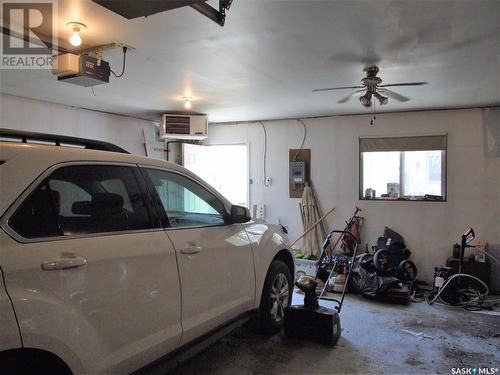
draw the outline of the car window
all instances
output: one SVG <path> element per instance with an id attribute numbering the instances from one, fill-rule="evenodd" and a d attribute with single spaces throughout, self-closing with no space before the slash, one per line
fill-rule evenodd
<path id="1" fill-rule="evenodd" d="M 85 201 L 90 203 L 91 199 L 92 199 L 91 195 L 77 185 L 73 183 L 67 181 L 55 179 L 48 180 L 48 185 L 50 189 L 58 192 L 60 196 L 59 199 L 59 215 L 66 217 L 84 216 L 77 213 L 72 212 L 72 207 L 74 202 L 78 202 Z"/>
<path id="2" fill-rule="evenodd" d="M 171 227 L 191 227 L 211 225 L 220 225 L 224 224 L 225 209 L 223 203 L 205 188 L 192 180 L 179 174 L 159 170 L 147 169 L 147 173 L 152 181 L 167 215 Z"/>
<path id="3" fill-rule="evenodd" d="M 145 202 L 143 194 L 133 169 L 124 166 L 84 165 L 62 167 L 54 172 L 40 184 L 20 206 L 9 221 L 11 227 L 25 238 L 32 238 L 121 231 L 147 229 L 152 227 L 150 214 Z"/>
<path id="4" fill-rule="evenodd" d="M 122 196 L 124 200 L 124 207 L 125 209 L 133 211 L 133 208 L 131 203 L 125 186 L 123 180 L 122 180 L 118 178 L 114 178 L 116 179 L 103 180 L 101 183 L 107 192 L 116 193 Z"/>

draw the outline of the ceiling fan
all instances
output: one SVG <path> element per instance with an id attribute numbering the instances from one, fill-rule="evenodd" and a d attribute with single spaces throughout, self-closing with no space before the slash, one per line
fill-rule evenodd
<path id="1" fill-rule="evenodd" d="M 405 102 L 411 99 L 391 90 L 387 89 L 387 87 L 400 86 L 415 86 L 427 84 L 427 82 L 416 82 L 404 83 L 386 84 L 382 85 L 382 79 L 377 76 L 379 69 L 376 65 L 371 65 L 366 67 L 362 70 L 366 73 L 366 77 L 362 78 L 360 86 L 351 86 L 315 89 L 311 91 L 316 92 L 349 89 L 358 89 L 358 90 L 339 100 L 337 103 L 345 103 L 354 96 L 363 92 L 366 92 L 359 99 L 361 103 L 364 107 L 370 107 L 372 104 L 372 96 L 379 100 L 380 105 L 384 105 L 388 103 L 389 97 L 401 102 Z"/>

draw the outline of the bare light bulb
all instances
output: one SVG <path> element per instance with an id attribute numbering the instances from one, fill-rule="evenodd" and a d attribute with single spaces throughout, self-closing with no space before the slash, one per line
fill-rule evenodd
<path id="1" fill-rule="evenodd" d="M 84 24 L 80 22 L 69 22 L 65 25 L 72 28 L 72 34 L 69 40 L 72 46 L 78 47 L 82 44 L 82 40 L 80 35 L 80 31 L 87 28 L 88 27 Z"/>
<path id="2" fill-rule="evenodd" d="M 78 26 L 74 26 L 72 35 L 70 38 L 70 42 L 73 46 L 77 47 L 80 46 L 82 41 L 79 32 L 80 32 L 80 28 Z"/>
<path id="3" fill-rule="evenodd" d="M 184 106 L 186 109 L 190 109 L 192 106 L 192 104 L 189 98 L 185 98 L 184 101 Z"/>

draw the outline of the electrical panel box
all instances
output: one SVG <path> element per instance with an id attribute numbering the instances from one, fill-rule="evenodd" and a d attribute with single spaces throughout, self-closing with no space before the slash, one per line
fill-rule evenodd
<path id="1" fill-rule="evenodd" d="M 306 181 L 306 163 L 303 161 L 291 161 L 290 164 L 290 183 L 293 187 L 294 191 L 295 190 L 303 189 Z"/>
<path id="2" fill-rule="evenodd" d="M 311 149 L 289 149 L 289 194 L 290 198 L 301 198 L 306 184 L 306 182 L 310 182 Z"/>

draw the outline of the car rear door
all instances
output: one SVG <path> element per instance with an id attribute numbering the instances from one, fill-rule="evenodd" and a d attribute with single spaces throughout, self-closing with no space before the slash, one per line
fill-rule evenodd
<path id="1" fill-rule="evenodd" d="M 2 263 L 6 285 L 14 304 L 25 346 L 42 348 L 53 352 L 73 364 L 73 371 L 90 373 L 113 372 L 129 372 L 143 366 L 178 346 L 182 335 L 180 319 L 181 307 L 180 286 L 174 249 L 147 199 L 144 182 L 136 165 L 94 163 L 90 164 L 71 163 L 53 168 L 42 176 L 20 198 L 2 219 L 2 226 L 11 236 L 1 235 Z"/>
<path id="2" fill-rule="evenodd" d="M 21 342 L 14 311 L 11 302 L 4 285 L 2 269 L 0 264 L 0 353 L 5 350 L 21 348 L 22 344 Z"/>
<path id="3" fill-rule="evenodd" d="M 199 181 L 177 172 L 143 167 L 144 175 L 150 179 L 152 191 L 157 193 L 159 201 L 167 216 L 166 231 L 176 250 L 181 281 L 182 305 L 183 344 L 188 342 L 238 316 L 252 309 L 255 298 L 255 276 L 252 250 L 248 236 L 241 224 L 230 224 L 225 221 L 225 205 Z"/>

